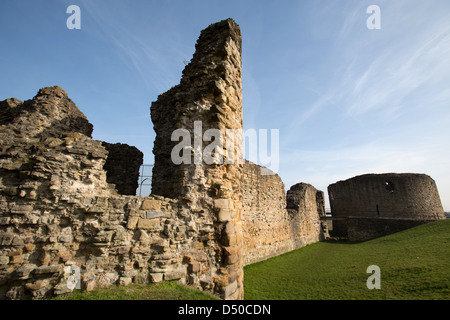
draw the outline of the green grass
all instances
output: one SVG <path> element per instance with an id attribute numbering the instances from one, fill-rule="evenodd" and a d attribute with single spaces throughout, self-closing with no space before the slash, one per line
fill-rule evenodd
<path id="1" fill-rule="evenodd" d="M 342 243 L 323 242 L 314 244 L 262 262 L 247 266 L 244 270 L 245 300 L 260 300 L 334 299 L 450 299 L 450 246 L 450 219 L 427 224 L 387 236 L 360 243 Z M 369 290 L 366 285 L 367 278 L 372 274 L 365 273 L 369 265 L 378 265 L 381 271 L 381 290 Z"/>
<path id="2" fill-rule="evenodd" d="M 178 283 L 173 281 L 166 281 L 158 284 L 142 285 L 133 284 L 126 286 L 113 286 L 108 288 L 95 290 L 87 292 L 88 291 L 77 290 L 72 293 L 56 297 L 55 300 L 215 300 L 218 298 L 203 292 Z"/>

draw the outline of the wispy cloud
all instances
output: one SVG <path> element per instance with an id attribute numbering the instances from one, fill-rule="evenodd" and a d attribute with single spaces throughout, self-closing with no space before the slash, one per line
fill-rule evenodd
<path id="1" fill-rule="evenodd" d="M 401 6 L 395 6 L 395 12 L 382 16 L 385 23 L 380 31 L 368 31 L 365 26 L 365 3 L 360 3 L 350 7 L 346 6 L 344 12 L 340 30 L 337 34 L 336 41 L 329 58 L 335 69 L 343 71 L 334 74 L 332 80 L 327 82 L 327 87 L 316 88 L 316 92 L 322 92 L 312 104 L 306 107 L 301 119 L 305 120 L 326 101 L 336 104 L 342 107 L 347 117 L 359 117 L 376 112 L 376 117 L 386 122 L 390 122 L 396 119 L 408 110 L 416 92 L 422 89 L 421 98 L 427 96 L 431 100 L 438 96 L 445 99 L 450 97 L 446 95 L 447 91 L 441 87 L 443 83 L 448 83 L 450 78 L 450 27 L 447 23 L 450 16 L 444 17 L 437 21 L 423 21 L 416 25 L 395 23 L 395 19 L 411 11 L 406 2 Z M 334 10 L 339 11 L 340 3 L 335 5 Z M 381 9 L 386 8 L 391 8 L 386 5 Z M 431 84 L 439 85 L 433 88 Z M 415 15 L 410 18 L 414 19 Z"/>
<path id="2" fill-rule="evenodd" d="M 328 184 L 360 174 L 371 172 L 419 172 L 429 174 L 437 181 L 441 195 L 450 194 L 449 168 L 450 150 L 447 146 L 450 135 L 448 129 L 450 93 L 450 13 L 431 11 L 427 5 L 413 6 L 407 2 L 381 2 L 382 20 L 382 30 L 370 31 L 365 27 L 365 4 L 357 3 L 351 10 L 339 11 L 340 3 L 333 2 L 334 6 L 328 7 L 328 11 L 341 12 L 344 19 L 336 18 L 336 39 L 329 53 L 327 64 L 330 69 L 316 75 L 321 79 L 306 89 L 314 94 L 310 102 L 302 107 L 302 112 L 295 118 L 295 122 L 305 124 L 328 118 L 327 126 L 343 131 L 333 136 L 328 136 L 326 150 L 323 143 L 295 146 L 295 140 L 300 135 L 308 135 L 312 125 L 300 133 L 299 126 L 291 125 L 286 128 L 291 141 L 285 145 L 285 152 L 280 159 L 280 172 L 288 186 L 300 180 L 311 183 L 325 191 Z M 443 197 L 444 206 L 450 207 L 449 198 Z M 343 130 L 356 125 L 360 127 L 354 130 Z"/>
<path id="3" fill-rule="evenodd" d="M 369 173 L 410 172 L 427 174 L 436 180 L 444 205 L 448 208 L 450 204 L 446 196 L 450 190 L 450 182 L 446 178 L 450 173 L 448 162 L 450 158 L 450 149 L 444 147 L 446 139 L 440 136 L 433 141 L 426 139 L 405 142 L 403 146 L 389 142 L 387 138 L 361 144 L 344 147 L 316 150 L 293 150 L 284 154 L 280 159 L 280 174 L 283 178 L 287 188 L 300 181 L 313 184 L 317 188 L 326 192 L 328 185 L 337 181 L 347 179 L 357 175 Z"/>
<path id="4" fill-rule="evenodd" d="M 388 47 L 374 48 L 373 61 L 365 68 L 360 68 L 353 70 L 352 78 L 354 85 L 349 87 L 340 87 L 348 116 L 355 115 L 359 116 L 374 111 L 383 116 L 385 121 L 393 121 L 409 108 L 416 92 L 420 91 L 421 99 L 425 95 L 430 99 L 440 93 L 441 88 L 430 86 L 430 84 L 437 84 L 448 83 L 450 79 L 448 70 L 450 70 L 450 26 L 440 30 L 440 24 L 432 24 L 429 26 L 425 26 L 415 34 L 405 34 L 405 38 L 397 39 L 397 43 Z M 359 60 L 370 61 L 370 55 Z M 385 37 L 389 37 L 388 30 Z"/>
<path id="5" fill-rule="evenodd" d="M 105 10 L 104 4 L 101 6 L 92 1 L 83 1 L 83 7 L 96 23 L 97 28 L 89 31 L 96 33 L 98 38 L 104 41 L 108 41 L 114 45 L 122 55 L 125 62 L 140 78 L 147 85 L 145 87 L 154 89 L 158 92 L 163 92 L 172 86 L 178 83 L 181 74 L 183 58 L 189 50 L 194 48 L 185 48 L 175 40 L 171 41 L 170 37 L 164 38 L 150 36 L 156 32 L 149 32 L 145 34 L 145 30 L 141 30 L 137 24 L 130 21 L 126 14 L 121 15 L 122 7 L 117 10 Z M 170 52 L 170 57 L 176 58 L 176 63 L 168 58 L 167 52 Z M 145 26 L 150 30 L 150 25 Z M 123 6 L 124 3 L 117 4 Z M 157 26 L 152 26 L 157 30 Z"/>

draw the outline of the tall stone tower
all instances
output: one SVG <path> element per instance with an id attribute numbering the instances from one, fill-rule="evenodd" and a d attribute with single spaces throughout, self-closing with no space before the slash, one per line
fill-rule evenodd
<path id="1" fill-rule="evenodd" d="M 215 260 L 212 269 L 215 288 L 224 299 L 239 299 L 243 297 L 242 234 L 241 220 L 242 204 L 241 178 L 243 165 L 240 161 L 242 152 L 242 136 L 238 134 L 243 128 L 242 109 L 241 51 L 242 38 L 239 27 L 231 18 L 211 25 L 202 31 L 196 45 L 196 51 L 191 61 L 184 70 L 180 84 L 161 94 L 151 107 L 151 116 L 156 134 L 154 149 L 155 163 L 153 171 L 152 190 L 153 194 L 180 200 L 190 213 L 195 213 L 208 225 L 212 225 L 214 230 L 205 235 L 210 253 Z M 207 135 L 211 128 L 220 133 L 220 137 Z M 206 147 L 213 142 L 222 147 L 211 150 Z M 215 161 L 208 161 L 204 158 L 213 154 Z M 231 142 L 227 132 L 236 132 Z M 181 153 L 183 162 L 174 161 Z M 181 131 L 189 135 L 182 137 L 176 133 Z M 177 149 L 181 142 L 185 145 L 182 149 Z"/>

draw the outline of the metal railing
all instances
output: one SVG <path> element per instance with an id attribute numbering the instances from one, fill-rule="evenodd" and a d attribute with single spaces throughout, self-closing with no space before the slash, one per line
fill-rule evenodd
<path id="1" fill-rule="evenodd" d="M 142 196 L 143 190 L 144 188 L 144 192 L 147 196 L 151 194 L 151 188 L 152 176 L 153 164 L 142 164 L 140 168 L 139 184 L 138 188 L 137 193 L 138 196 Z"/>

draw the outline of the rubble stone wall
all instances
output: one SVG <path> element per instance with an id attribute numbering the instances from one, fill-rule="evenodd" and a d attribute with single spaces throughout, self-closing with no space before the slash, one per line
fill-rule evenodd
<path id="1" fill-rule="evenodd" d="M 212 260 L 209 266 L 213 281 L 215 292 L 224 299 L 243 299 L 242 232 L 241 222 L 242 208 L 241 176 L 243 164 L 236 160 L 242 154 L 242 139 L 235 139 L 231 145 L 227 143 L 227 130 L 242 131 L 242 87 L 241 44 L 242 40 L 239 26 L 233 20 L 229 19 L 211 25 L 201 33 L 196 45 L 196 51 L 191 61 L 184 70 L 180 84 L 160 95 L 151 107 L 151 115 L 156 135 L 153 152 L 155 157 L 155 162 L 153 170 L 152 193 L 161 196 L 179 199 L 186 207 L 187 212 L 202 224 L 211 226 L 211 231 L 201 236 L 205 239 Z M 223 148 L 214 151 L 218 161 L 208 163 L 204 156 L 213 152 L 207 148 L 214 139 L 207 136 L 208 130 L 218 130 L 221 137 L 215 137 L 214 141 L 221 144 Z M 187 155 L 187 160 L 180 164 L 175 163 L 172 158 L 172 152 L 180 142 L 188 144 L 179 151 Z M 188 133 L 188 141 L 181 141 L 173 138 L 173 132 L 178 129 Z"/>
<path id="2" fill-rule="evenodd" d="M 142 154 L 133 147 L 96 141 L 91 138 L 93 127 L 61 87 L 42 88 L 33 99 L 23 102 L 13 98 L 0 102 L 0 298 L 15 299 L 41 299 L 68 292 L 78 287 L 86 290 L 118 284 L 158 282 L 165 280 L 177 280 L 225 299 L 243 299 L 243 265 L 285 252 L 321 239 L 319 217 L 324 211 L 320 193 L 311 186 L 304 184 L 295 185 L 286 196 L 283 183 L 277 175 L 261 175 L 261 167 L 244 164 L 242 160 L 242 94 L 241 35 L 239 27 L 233 20 L 229 19 L 211 25 L 200 33 L 193 58 L 186 67 L 179 85 L 160 95 L 150 108 L 156 134 L 154 148 L 155 162 L 152 181 L 152 194 L 148 197 L 133 196 Z M 172 138 L 176 129 L 186 130 L 190 141 L 179 150 L 191 160 L 184 163 L 174 163 L 171 152 L 182 141 Z M 205 161 L 205 154 L 213 157 L 214 161 Z M 212 128 L 219 136 L 210 136 Z"/>
<path id="3" fill-rule="evenodd" d="M 44 92 L 53 105 L 49 106 L 44 100 L 35 98 L 28 103 L 30 108 L 12 122 L 0 127 L 1 146 L 0 161 L 0 297 L 9 299 L 46 298 L 71 291 L 70 282 L 73 270 L 79 270 L 79 287 L 90 290 L 115 284 L 158 282 L 165 280 L 178 280 L 221 297 L 228 298 L 226 286 L 217 283 L 225 284 L 226 279 L 218 277 L 218 262 L 224 261 L 221 268 L 241 257 L 228 246 L 221 250 L 217 245 L 218 241 L 229 243 L 234 240 L 230 224 L 225 227 L 229 232 L 218 233 L 217 222 L 211 213 L 218 213 L 217 208 L 232 207 L 229 203 L 218 198 L 213 204 L 212 211 L 192 207 L 189 201 L 158 196 L 142 197 L 118 195 L 114 185 L 108 183 L 104 167 L 108 154 L 104 144 L 78 132 L 80 113 L 60 87 L 40 89 L 38 96 Z M 47 109 L 40 108 L 40 103 L 59 114 L 63 112 L 56 108 L 75 108 L 60 120 L 58 131 L 51 129 L 53 114 L 45 115 Z M 82 120 L 83 127 L 88 127 L 86 120 Z M 229 221 L 224 215 L 221 220 Z M 52 131 L 51 135 L 43 134 Z"/>
<path id="4" fill-rule="evenodd" d="M 195 251 L 204 244 L 191 243 L 192 235 L 203 231 L 209 225 L 203 225 L 198 229 L 188 220 L 179 218 L 179 206 L 177 201 L 156 196 L 146 198 L 118 195 L 113 185 L 107 183 L 104 167 L 108 152 L 100 141 L 96 141 L 81 132 L 90 134 L 93 128 L 60 87 L 42 88 L 34 99 L 15 106 L 21 112 L 9 118 L 0 128 L 0 298 L 16 299 L 45 298 L 71 291 L 68 283 L 73 270 L 79 270 L 79 287 L 90 290 L 114 284 L 127 284 L 131 282 L 155 282 L 171 279 L 179 279 L 185 282 L 189 269 L 192 276 L 206 271 L 199 266 L 203 258 L 206 262 L 210 258 Z M 189 260 L 194 254 L 197 260 Z"/>
<path id="5" fill-rule="evenodd" d="M 292 186 L 286 196 L 284 184 L 277 174 L 268 174 L 268 169 L 246 161 L 243 173 L 243 207 L 244 265 L 255 263 L 299 248 L 324 239 L 327 231 L 326 226 L 322 224 L 320 217 L 325 215 L 323 192 L 317 190 L 309 184 L 301 183 Z"/>

